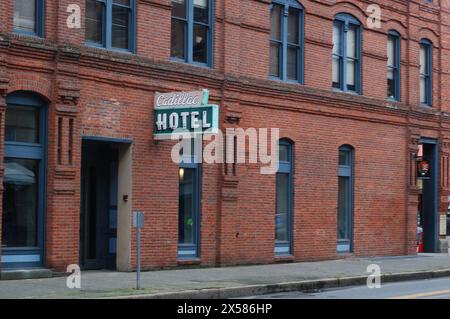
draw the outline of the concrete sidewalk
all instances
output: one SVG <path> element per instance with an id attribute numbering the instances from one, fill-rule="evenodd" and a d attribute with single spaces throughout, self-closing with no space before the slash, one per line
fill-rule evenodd
<path id="1" fill-rule="evenodd" d="M 381 268 L 382 276 L 382 282 L 450 276 L 450 254 L 422 254 L 418 256 L 385 257 L 371 258 L 361 258 L 327 261 L 248 266 L 151 271 L 142 273 L 142 290 L 134 290 L 135 282 L 135 273 L 126 273 L 107 271 L 90 271 L 82 272 L 81 283 L 81 289 L 67 289 L 66 284 L 66 277 L 59 277 L 43 279 L 9 280 L 0 281 L 0 298 L 115 298 L 119 297 L 138 298 L 219 298 L 236 297 L 294 290 L 304 290 L 326 288 L 351 285 L 365 284 L 368 275 L 366 271 L 368 264 L 378 264 Z"/>

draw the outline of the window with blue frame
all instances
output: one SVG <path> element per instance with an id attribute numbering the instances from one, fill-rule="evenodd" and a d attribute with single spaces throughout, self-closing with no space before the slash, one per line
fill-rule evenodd
<path id="1" fill-rule="evenodd" d="M 7 104 L 5 121 L 4 150 L 3 204 L 2 225 L 2 264 L 5 268 L 19 266 L 33 266 L 42 265 L 44 224 L 45 163 L 46 127 L 46 112 L 45 103 L 39 98 L 31 94 L 19 92 L 9 95 L 6 100 Z"/>
<path id="2" fill-rule="evenodd" d="M 44 30 L 44 0 L 14 0 L 14 11 L 13 24 L 14 32 L 19 33 L 38 36 L 43 38 Z"/>
<path id="3" fill-rule="evenodd" d="M 293 195 L 293 148 L 292 144 L 289 140 L 283 139 L 279 141 L 279 167 L 276 176 L 276 201 L 275 224 L 275 255 L 287 255 L 291 254 L 292 239 L 292 217 Z"/>
<path id="4" fill-rule="evenodd" d="M 270 77 L 282 80 L 295 81 L 303 83 L 303 7 L 295 0 L 279 0 L 272 2 L 270 14 L 271 21 L 270 40 Z"/>
<path id="5" fill-rule="evenodd" d="M 338 207 L 337 230 L 337 252 L 352 252 L 352 240 L 353 236 L 352 232 L 353 218 L 353 161 L 354 163 L 353 154 L 353 149 L 349 146 L 340 146 L 339 151 L 338 186 Z"/>
<path id="6" fill-rule="evenodd" d="M 400 52 L 401 38 L 399 33 L 395 31 L 391 30 L 388 34 L 387 49 L 387 55 L 388 59 L 387 64 L 387 98 L 398 101 L 400 100 L 400 61 L 401 57 Z"/>
<path id="7" fill-rule="evenodd" d="M 332 73 L 332 84 L 334 88 L 347 92 L 354 92 L 359 94 L 361 90 L 361 25 L 359 21 L 349 14 L 341 13 L 336 16 L 333 25 L 333 50 Z"/>
<path id="8" fill-rule="evenodd" d="M 191 144 L 191 150 L 187 152 L 184 148 L 179 168 L 179 202 L 178 235 L 178 258 L 199 258 L 200 219 L 200 184 L 201 178 L 200 165 L 195 154 L 199 153 L 201 146 L 201 139 L 192 139 Z"/>
<path id="9" fill-rule="evenodd" d="M 428 106 L 432 106 L 432 43 L 427 39 L 422 39 L 420 42 L 420 103 Z"/>
<path id="10" fill-rule="evenodd" d="M 134 51 L 135 37 L 135 32 L 134 28 L 135 22 L 135 0 L 86 0 L 85 27 L 85 37 L 87 44 L 100 47 L 125 51 Z"/>
<path id="11" fill-rule="evenodd" d="M 213 37 L 212 25 L 213 21 L 213 0 L 172 0 L 171 44 L 171 56 L 173 59 L 189 63 L 212 66 L 212 57 L 213 47 L 212 43 Z"/>

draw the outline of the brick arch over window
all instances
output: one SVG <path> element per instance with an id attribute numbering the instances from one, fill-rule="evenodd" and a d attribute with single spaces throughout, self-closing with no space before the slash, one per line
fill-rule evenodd
<path id="1" fill-rule="evenodd" d="M 300 9 L 304 9 L 304 8 L 303 4 L 299 1 L 295 0 L 276 0 L 272 2 L 275 2 L 284 3 L 292 7 L 295 7 Z"/>
<path id="2" fill-rule="evenodd" d="M 433 47 L 438 48 L 439 48 L 439 38 L 433 30 L 426 28 L 421 28 L 418 33 L 417 36 L 417 41 L 421 42 L 421 41 L 425 39 L 429 41 Z"/>
<path id="3" fill-rule="evenodd" d="M 343 1 L 335 4 L 331 7 L 330 14 L 330 18 L 334 19 L 337 14 L 342 13 L 348 14 L 353 16 L 358 20 L 364 25 L 368 15 L 363 8 L 360 7 L 353 3 L 347 1 Z"/>
<path id="4" fill-rule="evenodd" d="M 291 138 L 287 137 L 280 137 L 279 140 L 280 142 L 292 144 L 292 147 L 295 143 Z"/>
<path id="5" fill-rule="evenodd" d="M 11 78 L 9 82 L 8 89 L 8 94 L 17 91 L 26 91 L 35 93 L 39 95 L 44 98 L 47 102 L 50 101 L 53 94 L 53 87 L 50 81 L 44 78 L 37 76 L 25 76 L 21 74 L 20 77 L 18 76 Z"/>
<path id="6" fill-rule="evenodd" d="M 392 19 L 382 23 L 383 31 L 384 32 L 387 34 L 392 31 L 393 31 L 397 32 L 400 36 L 401 38 L 406 37 L 407 31 L 407 27 L 401 22 L 397 20 L 393 19 Z"/>

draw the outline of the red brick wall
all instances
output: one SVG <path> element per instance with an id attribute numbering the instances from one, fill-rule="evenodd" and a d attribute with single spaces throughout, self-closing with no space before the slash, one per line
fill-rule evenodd
<path id="1" fill-rule="evenodd" d="M 372 30 L 366 27 L 366 1 L 302 1 L 305 11 L 305 85 L 288 84 L 268 80 L 269 64 L 269 1 L 215 0 L 214 67 L 210 69 L 170 62 L 170 0 L 137 0 L 136 55 L 115 53 L 84 46 L 84 18 L 81 29 L 69 29 L 64 25 L 67 18 L 66 5 L 74 1 L 46 1 L 45 41 L 12 35 L 12 0 L 0 2 L 0 98 L 16 90 L 31 90 L 49 99 L 49 130 L 46 245 L 47 266 L 60 270 L 79 260 L 79 220 L 81 135 L 94 135 L 133 139 L 133 189 L 132 208 L 146 211 L 143 239 L 143 268 L 177 266 L 178 169 L 170 160 L 171 141 L 152 141 L 152 113 L 154 92 L 210 88 L 212 101 L 221 105 L 221 127 L 279 127 L 281 136 L 291 138 L 295 147 L 294 260 L 315 260 L 336 258 L 337 177 L 337 158 L 339 145 L 348 144 L 355 148 L 355 171 L 354 248 L 356 256 L 395 255 L 414 252 L 414 234 L 415 186 L 409 184 L 411 142 L 421 136 L 439 138 L 441 151 L 446 154 L 450 135 L 450 120 L 441 113 L 450 111 L 450 0 L 440 0 L 441 6 L 420 1 L 382 2 L 382 28 Z M 260 175 L 258 165 L 238 165 L 236 176 L 225 175 L 223 165 L 204 164 L 202 168 L 201 265 L 274 262 L 274 238 L 275 180 L 273 175 Z M 338 12 L 347 12 L 358 18 L 363 25 L 362 97 L 331 91 L 332 19 Z M 401 103 L 386 103 L 386 33 L 395 28 L 402 36 Z M 418 106 L 419 40 L 428 37 L 434 44 L 433 56 L 434 104 L 431 110 Z M 448 174 L 440 178 L 440 212 L 448 205 L 444 200 L 450 193 Z M 74 121 L 72 162 L 68 154 L 68 127 L 70 119 Z M 58 145 L 58 120 L 61 116 L 63 125 L 62 145 Z M 239 125 L 227 122 L 231 113 L 240 115 Z M 83 16 L 85 1 L 79 1 Z M 63 155 L 58 162 L 58 146 Z M 132 261 L 134 265 L 134 235 Z"/>

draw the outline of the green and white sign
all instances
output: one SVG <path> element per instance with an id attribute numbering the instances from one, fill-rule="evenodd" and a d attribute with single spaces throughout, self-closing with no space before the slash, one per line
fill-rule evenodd
<path id="1" fill-rule="evenodd" d="M 218 132 L 219 106 L 208 104 L 209 90 L 200 90 L 202 91 L 166 93 L 157 93 L 155 97 L 154 122 L 154 139 L 171 139 L 173 133 L 177 133 L 177 136 L 192 136 L 196 134 L 214 134 Z"/>

